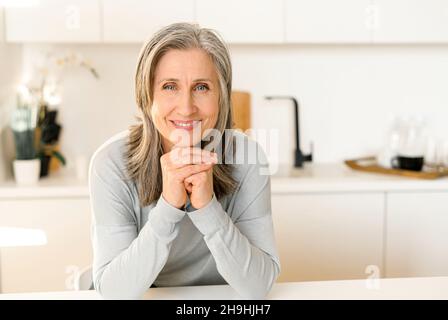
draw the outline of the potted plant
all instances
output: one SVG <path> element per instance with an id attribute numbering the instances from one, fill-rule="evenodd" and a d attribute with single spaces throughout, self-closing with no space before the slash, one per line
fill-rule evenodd
<path id="1" fill-rule="evenodd" d="M 44 55 L 43 60 L 38 63 L 32 73 L 34 76 L 22 85 L 30 95 L 37 105 L 37 124 L 35 132 L 36 150 L 36 154 L 40 161 L 40 178 L 49 175 L 50 171 L 58 169 L 59 164 L 66 165 L 66 161 L 59 149 L 59 139 L 62 127 L 57 121 L 58 107 L 61 101 L 59 89 L 59 83 L 62 77 L 63 71 L 68 68 L 79 67 L 86 68 L 95 78 L 99 78 L 97 71 L 80 55 L 72 52 L 66 53 L 50 53 Z"/>
<path id="2" fill-rule="evenodd" d="M 13 162 L 13 171 L 16 182 L 21 185 L 30 185 L 38 182 L 40 175 L 40 159 L 38 156 L 36 149 L 36 139 L 35 135 L 37 122 L 37 106 L 33 106 L 29 101 L 25 101 L 19 98 L 19 102 L 16 109 L 13 111 L 11 121 L 11 127 L 13 134 L 15 146 L 16 158 Z"/>

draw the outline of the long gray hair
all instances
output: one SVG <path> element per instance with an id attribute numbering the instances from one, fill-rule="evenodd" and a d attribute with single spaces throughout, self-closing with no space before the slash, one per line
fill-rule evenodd
<path id="1" fill-rule="evenodd" d="M 137 105 L 142 117 L 137 117 L 138 123 L 131 126 L 126 153 L 126 167 L 129 178 L 135 182 L 139 197 L 141 206 L 146 206 L 159 199 L 163 190 L 162 173 L 160 158 L 163 154 L 162 139 L 151 118 L 151 108 L 153 99 L 154 77 L 156 67 L 162 56 L 168 51 L 174 49 L 183 50 L 197 48 L 204 50 L 211 58 L 215 66 L 219 81 L 220 94 L 219 99 L 219 113 L 215 127 L 221 134 L 221 148 L 222 154 L 218 154 L 219 163 L 213 166 L 213 186 L 215 194 L 218 199 L 234 191 L 237 186 L 237 182 L 232 175 L 234 168 L 231 164 L 226 164 L 225 156 L 229 140 L 233 145 L 235 140 L 225 137 L 233 126 L 231 102 L 232 68 L 228 49 L 218 34 L 213 30 L 202 28 L 195 24 L 185 23 L 175 23 L 161 29 L 149 40 L 143 46 L 139 56 L 135 78 L 135 91 Z M 201 147 L 204 148 L 208 143 L 201 140 Z M 232 145 L 233 157 L 236 148 Z"/>

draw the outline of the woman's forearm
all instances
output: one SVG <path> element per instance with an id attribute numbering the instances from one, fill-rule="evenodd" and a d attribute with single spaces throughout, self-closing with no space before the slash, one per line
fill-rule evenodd
<path id="1" fill-rule="evenodd" d="M 101 250 L 96 250 L 93 273 L 95 289 L 104 297 L 110 299 L 139 299 L 152 284 L 166 263 L 173 240 L 177 237 L 178 229 L 177 222 L 181 220 L 183 216 L 177 210 L 172 208 L 161 198 L 151 211 L 147 222 L 135 239 L 129 245 L 127 233 L 131 234 L 133 226 L 107 227 L 94 225 L 93 239 L 95 247 L 101 246 Z"/>
<path id="2" fill-rule="evenodd" d="M 271 288 L 277 277 L 280 271 L 279 264 L 271 255 L 259 248 L 264 247 L 274 251 L 274 240 L 272 236 L 273 232 L 271 216 L 265 215 L 250 221 L 234 224 L 228 215 L 223 209 L 219 202 L 214 198 L 210 204 L 202 210 L 190 212 L 189 215 L 193 222 L 203 235 L 205 241 L 215 260 L 218 270 L 223 277 L 243 298 L 256 299 L 260 299 L 264 298 Z M 254 246 L 240 230 L 241 229 L 247 234 L 258 235 L 256 241 L 260 246 Z"/>
<path id="3" fill-rule="evenodd" d="M 249 240 L 229 221 L 227 227 L 222 228 L 212 235 L 205 237 L 206 242 L 215 259 L 218 270 L 223 277 L 242 297 L 250 299 L 263 299 L 270 290 L 279 273 L 279 269 L 277 265 L 269 255 L 258 248 L 250 244 Z"/>

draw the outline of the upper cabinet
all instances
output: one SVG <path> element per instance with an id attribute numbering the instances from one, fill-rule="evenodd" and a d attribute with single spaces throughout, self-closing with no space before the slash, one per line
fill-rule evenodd
<path id="1" fill-rule="evenodd" d="M 167 2 L 152 0 L 42 0 L 29 2 L 30 6 L 15 6 L 13 1 L 8 2 L 9 6 L 3 10 L 3 21 L 0 7 L 0 42 L 3 32 L 7 42 L 73 42 L 142 43 L 162 27 L 174 22 L 198 22 L 201 26 L 216 29 L 228 43 L 237 44 L 320 43 L 324 44 L 395 43 L 448 43 L 448 0 L 241 0 L 172 0 Z"/>
<path id="2" fill-rule="evenodd" d="M 379 14 L 378 27 L 374 33 L 374 42 L 379 43 L 444 43 L 448 42 L 448 1 L 444 0 L 374 0 Z"/>
<path id="3" fill-rule="evenodd" d="M 370 0 L 285 0 L 285 34 L 287 42 L 296 43 L 367 43 L 371 42 L 372 34 L 372 28 L 375 24 L 375 13 Z"/>
<path id="4" fill-rule="evenodd" d="M 174 22 L 193 22 L 195 17 L 194 8 L 194 0 L 173 0 L 165 2 L 164 1 L 144 0 L 103 0 L 103 40 L 106 42 L 143 42 L 153 34 L 160 28 Z"/>
<path id="5" fill-rule="evenodd" d="M 377 43 L 435 43 L 448 42 L 448 1 L 444 0 L 375 0 L 375 4 L 379 13 L 379 22 L 378 27 L 374 34 L 374 41 Z"/>
<path id="6" fill-rule="evenodd" d="M 30 2 L 31 6 L 12 6 L 5 9 L 6 31 L 6 39 L 10 42 L 97 42 L 101 41 L 100 19 L 101 19 L 100 0 L 41 0 L 34 4 Z"/>
<path id="7" fill-rule="evenodd" d="M 212 0 L 196 0 L 196 19 L 201 26 L 215 29 L 223 36 L 224 40 L 230 43 L 280 43 L 284 42 L 283 12 L 283 2 L 276 0 L 228 0 L 224 1 Z"/>

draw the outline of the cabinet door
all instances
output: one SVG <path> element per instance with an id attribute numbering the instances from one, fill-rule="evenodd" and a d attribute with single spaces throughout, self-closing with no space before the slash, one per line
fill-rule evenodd
<path id="1" fill-rule="evenodd" d="M 243 0 L 245 1 L 233 0 L 222 1 L 216 0 L 196 0 L 196 17 L 198 22 L 201 26 L 216 29 L 224 38 L 224 40 L 230 43 L 278 43 L 283 42 L 284 38 L 283 23 L 283 2 L 276 0 Z"/>
<path id="2" fill-rule="evenodd" d="M 194 22 L 194 0 L 173 0 L 169 1 L 143 0 L 107 0 L 103 2 L 103 32 L 105 42 L 142 42 L 149 38 L 155 32 L 162 27 L 175 22 Z"/>
<path id="3" fill-rule="evenodd" d="M 72 289 L 75 273 L 92 263 L 92 252 L 90 238 L 90 214 L 89 199 L 56 199 L 0 201 L 0 226 L 40 229 L 44 231 L 47 237 L 47 244 L 42 246 L 14 247 L 0 248 L 1 272 L 1 289 L 3 293 L 49 291 L 60 291 Z"/>
<path id="4" fill-rule="evenodd" d="M 272 198 L 272 206 L 276 240 L 279 251 L 282 269 L 279 279 L 280 282 L 333 280 L 367 278 L 372 272 L 376 272 L 375 276 L 381 277 L 382 266 L 384 194 L 380 193 L 338 194 L 319 194 L 286 195 L 274 194 Z"/>
<path id="5" fill-rule="evenodd" d="M 5 9 L 6 31 L 6 35 L 7 41 L 14 42 L 97 42 L 101 40 L 100 33 L 100 5 L 99 0 L 41 0 L 33 5 L 17 7 L 9 7 Z"/>
<path id="6" fill-rule="evenodd" d="M 436 43 L 448 41 L 448 1 L 444 0 L 374 0 L 379 12 L 379 23 L 378 28 L 374 33 L 374 42 L 379 43 Z"/>
<path id="7" fill-rule="evenodd" d="M 371 28 L 369 27 L 372 20 L 370 6 L 370 0 L 285 0 L 285 27 L 286 41 L 296 43 L 369 43 L 371 40 Z"/>
<path id="8" fill-rule="evenodd" d="M 448 192 L 422 193 L 389 193 L 387 200 L 387 222 L 386 277 L 412 277 L 435 276 L 448 276 Z"/>

